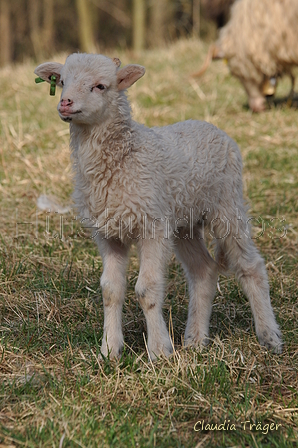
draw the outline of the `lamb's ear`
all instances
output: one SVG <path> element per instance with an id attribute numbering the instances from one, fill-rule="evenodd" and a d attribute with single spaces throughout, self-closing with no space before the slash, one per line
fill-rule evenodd
<path id="1" fill-rule="evenodd" d="M 51 83 L 51 75 L 55 75 L 57 79 L 57 84 L 59 84 L 61 71 L 63 64 L 52 62 L 48 62 L 40 65 L 34 70 L 34 73 L 44 80 L 50 83 Z"/>
<path id="2" fill-rule="evenodd" d="M 145 68 L 142 66 L 134 64 L 131 64 L 126 66 L 118 71 L 117 74 L 118 90 L 123 90 L 128 88 L 133 84 L 140 78 L 145 74 Z"/>

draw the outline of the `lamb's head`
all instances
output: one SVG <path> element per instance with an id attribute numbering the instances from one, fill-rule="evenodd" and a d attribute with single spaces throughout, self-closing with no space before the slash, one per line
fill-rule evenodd
<path id="1" fill-rule="evenodd" d="M 51 82 L 51 76 L 55 74 L 57 81 L 57 85 L 63 88 L 58 108 L 59 116 L 63 121 L 91 125 L 100 123 L 115 115 L 115 108 L 119 108 L 119 97 L 124 97 L 122 92 L 144 75 L 145 71 L 144 67 L 134 64 L 119 68 L 121 63 L 117 58 L 111 59 L 102 55 L 76 53 L 67 57 L 65 64 L 49 62 L 40 65 L 35 69 L 35 73 L 47 82 Z"/>

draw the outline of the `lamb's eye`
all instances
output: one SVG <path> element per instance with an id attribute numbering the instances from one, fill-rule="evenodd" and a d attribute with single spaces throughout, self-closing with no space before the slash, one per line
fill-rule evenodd
<path id="1" fill-rule="evenodd" d="M 60 82 L 62 87 L 63 85 L 64 87 L 64 81 L 62 80 Z"/>
<path id="2" fill-rule="evenodd" d="M 103 90 L 107 89 L 107 86 L 103 84 L 99 84 L 93 87 L 90 88 L 91 92 L 95 89 L 97 89 L 101 91 L 105 91 Z"/>

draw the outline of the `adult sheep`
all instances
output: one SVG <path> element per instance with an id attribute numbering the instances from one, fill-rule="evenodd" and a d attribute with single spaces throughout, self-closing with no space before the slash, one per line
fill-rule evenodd
<path id="1" fill-rule="evenodd" d="M 219 269 L 229 269 L 235 272 L 250 302 L 260 343 L 280 353 L 282 344 L 279 331 L 270 302 L 269 287 L 264 263 L 249 235 L 247 217 L 242 195 L 242 163 L 238 146 L 231 138 L 211 124 L 191 120 L 159 128 L 148 128 L 132 120 L 125 90 L 144 75 L 145 69 L 138 65 L 130 65 L 120 68 L 120 61 L 100 55 L 72 54 L 66 60 L 65 65 L 57 63 L 44 63 L 36 68 L 35 73 L 48 82 L 54 74 L 59 85 L 63 87 L 58 109 L 61 120 L 70 123 L 70 141 L 75 178 L 74 198 L 80 217 L 92 227 L 103 262 L 101 282 L 104 307 L 104 327 L 101 351 L 104 356 L 119 357 L 123 344 L 121 320 L 125 291 L 125 278 L 129 248 L 133 241 L 137 246 L 140 258 L 140 271 L 136 286 L 136 295 L 144 312 L 147 325 L 149 355 L 153 359 L 161 354 L 168 355 L 172 352 L 172 343 L 162 314 L 165 266 L 173 249 L 184 266 L 189 283 L 190 301 L 185 336 L 185 345 L 195 345 L 208 343 L 209 322 Z M 209 225 L 217 244 L 216 262 L 208 253 L 203 238 L 204 226 Z"/>
<path id="2" fill-rule="evenodd" d="M 248 96 L 249 107 L 256 112 L 264 111 L 266 104 L 265 95 L 275 93 L 275 80 L 284 74 L 288 74 L 291 78 L 292 84 L 290 98 L 294 92 L 294 78 L 292 68 L 298 65 L 298 26 L 298 0 L 239 0 L 232 6 L 230 20 L 220 31 L 218 40 L 209 54 L 207 60 L 212 53 L 214 58 L 225 58 L 228 62 L 231 73 L 239 79 L 243 85 Z M 201 74 L 205 70 L 201 70 L 193 76 Z M 270 80 L 274 82 L 270 86 Z M 204 67 L 206 70 L 207 63 Z"/>

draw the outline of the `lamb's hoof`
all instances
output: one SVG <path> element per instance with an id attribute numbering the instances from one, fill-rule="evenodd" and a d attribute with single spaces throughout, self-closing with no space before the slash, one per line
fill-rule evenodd
<path id="1" fill-rule="evenodd" d="M 173 347 L 171 342 L 170 340 L 165 344 L 160 344 L 160 343 L 148 345 L 149 355 L 149 357 L 151 361 L 155 361 L 160 357 L 162 356 L 168 358 L 173 352 Z"/>
<path id="2" fill-rule="evenodd" d="M 115 344 L 107 344 L 106 340 L 104 340 L 102 344 L 101 351 L 101 355 L 100 353 L 99 359 L 107 358 L 110 359 L 120 359 L 123 348 L 123 342 Z"/>
<path id="3" fill-rule="evenodd" d="M 279 331 L 269 330 L 265 330 L 260 334 L 258 335 L 259 343 L 263 346 L 264 346 L 268 349 L 274 353 L 279 354 L 283 353 L 282 352 L 282 348 L 283 344 L 280 335 Z"/>
<path id="4" fill-rule="evenodd" d="M 208 346 L 210 341 L 209 337 L 205 336 L 200 338 L 201 337 L 191 335 L 187 334 L 189 335 L 185 335 L 184 342 L 184 346 L 187 347 L 204 347 Z"/>

